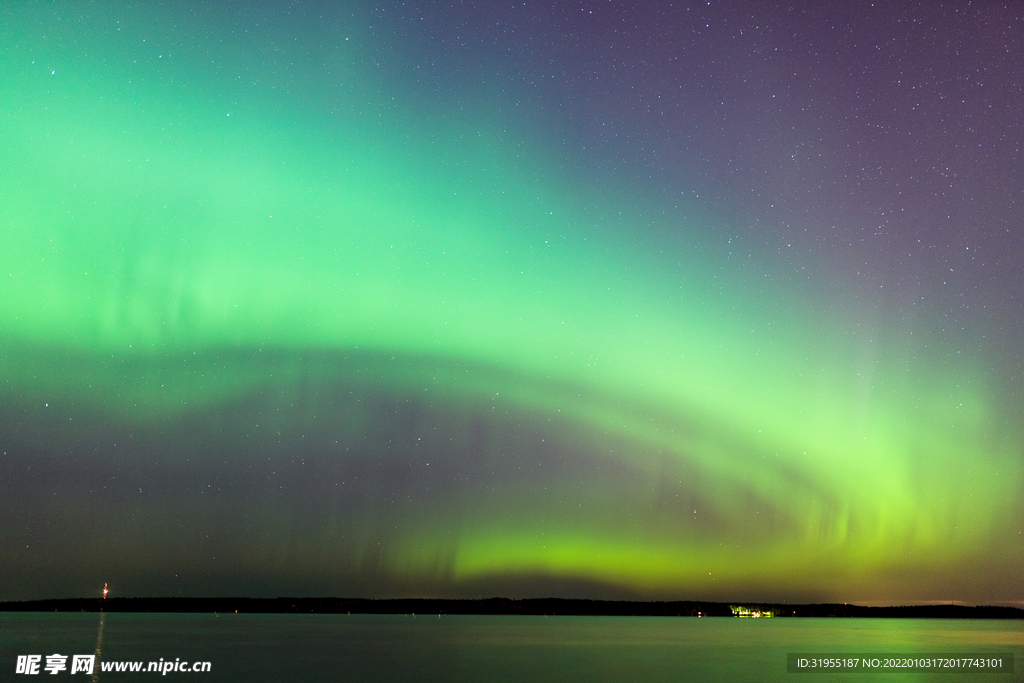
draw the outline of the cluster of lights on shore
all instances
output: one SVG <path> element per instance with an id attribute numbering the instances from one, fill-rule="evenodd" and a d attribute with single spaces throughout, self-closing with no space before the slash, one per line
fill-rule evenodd
<path id="1" fill-rule="evenodd" d="M 763 610 L 755 608 L 751 608 L 740 606 L 731 605 L 730 608 L 734 616 L 739 617 L 748 617 L 752 618 L 771 617 L 775 616 L 775 612 L 772 610 Z"/>

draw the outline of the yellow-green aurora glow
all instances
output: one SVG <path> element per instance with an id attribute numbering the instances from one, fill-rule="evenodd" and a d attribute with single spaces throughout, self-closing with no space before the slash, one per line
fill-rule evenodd
<path id="1" fill-rule="evenodd" d="M 186 30 L 151 8 L 143 18 L 93 7 L 54 23 L 62 3 L 49 10 L 6 10 L 0 89 L 0 387 L 4 455 L 2 563 L 8 598 L 76 596 L 107 575 L 135 594 L 618 595 L 679 599 L 1010 600 L 1021 587 L 1022 435 L 997 383 L 1001 367 L 983 353 L 963 353 L 925 321 L 790 274 L 784 261 L 718 237 L 729 221 L 712 210 L 673 209 L 627 185 L 609 193 L 564 168 L 556 152 L 496 119 L 485 97 L 445 114 L 417 109 L 395 83 L 376 79 L 359 54 L 373 39 L 365 23 L 334 26 L 305 52 L 287 45 L 288 34 L 220 37 L 199 18 Z"/>

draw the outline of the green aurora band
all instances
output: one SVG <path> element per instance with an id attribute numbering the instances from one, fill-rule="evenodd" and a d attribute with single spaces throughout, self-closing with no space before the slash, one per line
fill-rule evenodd
<path id="1" fill-rule="evenodd" d="M 1022 552 L 999 541 L 1021 510 L 1021 436 L 1000 418 L 985 362 L 961 359 L 926 329 L 911 336 L 900 323 L 763 272 L 777 267 L 700 240 L 717 219 L 623 209 L 625 199 L 586 189 L 536 143 L 512 144 L 486 106 L 424 121 L 338 45 L 330 49 L 345 89 L 340 112 L 315 99 L 316 82 L 297 83 L 283 70 L 235 81 L 228 47 L 174 48 L 166 34 L 142 40 L 108 32 L 111 16 L 80 21 L 98 33 L 89 49 L 71 39 L 41 41 L 31 16 L 8 16 L 12 42 L 1 71 L 0 204 L 0 396 L 16 439 L 57 455 L 95 444 L 83 468 L 123 462 L 102 450 L 103 433 L 175 433 L 162 456 L 168 471 L 250 467 L 267 449 L 324 462 L 356 457 L 394 458 L 408 476 L 387 505 L 334 488 L 312 500 L 269 495 L 259 503 L 226 493 L 219 499 L 167 484 L 159 501 L 102 501 L 97 493 L 68 489 L 64 504 L 37 513 L 74 529 L 81 514 L 96 518 L 78 549 L 84 568 L 100 571 L 114 544 L 131 545 L 139 563 L 156 572 L 168 544 L 194 569 L 205 561 L 181 536 L 146 537 L 168 517 L 214 531 L 237 572 L 274 577 L 273 591 L 288 592 L 289 581 L 327 591 L 348 572 L 388 577 L 374 592 L 413 594 L 499 592 L 509 576 L 578 580 L 650 597 L 962 599 L 1008 591 Z M 213 463 L 215 447 L 179 440 L 192 429 L 197 443 L 215 433 L 231 442 L 230 455 Z M 7 553 L 16 576 L 40 568 L 31 557 Z"/>

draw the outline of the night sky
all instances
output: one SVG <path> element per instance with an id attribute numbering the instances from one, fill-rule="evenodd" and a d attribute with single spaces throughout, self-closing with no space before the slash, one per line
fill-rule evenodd
<path id="1" fill-rule="evenodd" d="M 0 600 L 99 596 L 106 581 L 113 596 L 569 597 L 716 600 L 1017 603 L 1024 601 L 1024 26 L 1019 2 L 405 2 L 57 2 L 4 2 L 0 18 Z"/>

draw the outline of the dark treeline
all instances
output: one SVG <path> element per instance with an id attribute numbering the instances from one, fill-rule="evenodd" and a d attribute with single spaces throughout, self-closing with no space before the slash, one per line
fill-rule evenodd
<path id="1" fill-rule="evenodd" d="M 474 599 L 384 599 L 316 598 L 118 598 L 102 599 L 88 598 L 0 603 L 0 611 L 68 612 L 258 613 L 335 614 L 563 615 L 596 616 L 734 616 L 734 606 L 746 611 L 781 617 L 935 618 L 970 619 L 1023 619 L 1024 610 L 1009 607 L 945 605 L 870 607 L 842 604 L 789 605 L 762 603 L 720 603 L 684 601 L 662 602 L 610 601 L 553 598 L 516 600 L 503 598 Z"/>

